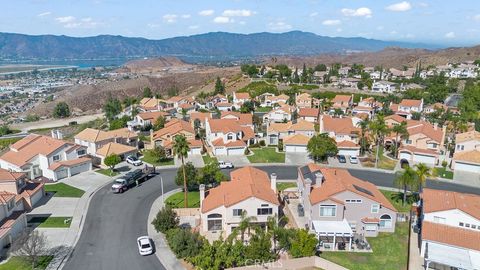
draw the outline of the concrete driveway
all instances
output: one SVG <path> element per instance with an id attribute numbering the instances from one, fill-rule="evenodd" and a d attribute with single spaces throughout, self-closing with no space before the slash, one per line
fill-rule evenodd
<path id="1" fill-rule="evenodd" d="M 249 165 L 250 163 L 248 159 L 245 155 L 228 155 L 230 156 L 224 155 L 218 155 L 217 157 L 218 161 L 221 161 L 230 162 L 236 167 Z"/>
<path id="2" fill-rule="evenodd" d="M 343 168 L 345 168 L 350 169 L 348 168 L 357 169 L 362 168 L 360 161 L 359 160 L 357 164 L 351 164 L 349 158 L 349 156 L 345 156 L 346 158 L 346 163 L 340 163 L 337 158 L 338 157 L 332 157 L 328 158 L 328 164 L 334 167 Z"/>
<path id="3" fill-rule="evenodd" d="M 189 155 L 185 161 L 185 163 L 190 162 L 196 167 L 203 167 L 204 165 L 203 159 L 201 155 Z M 174 164 L 177 166 L 181 166 L 182 164 L 181 159 L 175 157 Z"/>
<path id="4" fill-rule="evenodd" d="M 453 181 L 460 184 L 477 187 L 480 186 L 480 175 L 476 173 L 463 171 L 457 170 L 455 170 L 454 173 Z"/>
<path id="5" fill-rule="evenodd" d="M 310 158 L 308 153 L 297 153 L 299 152 L 294 153 L 290 152 L 286 152 L 285 155 L 285 162 L 286 164 L 299 165 L 304 165 L 312 162 L 314 161 Z"/>

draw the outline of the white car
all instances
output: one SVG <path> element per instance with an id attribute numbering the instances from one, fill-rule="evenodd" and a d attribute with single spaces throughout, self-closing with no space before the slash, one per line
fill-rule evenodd
<path id="1" fill-rule="evenodd" d="M 142 236 L 137 239 L 137 243 L 140 255 L 144 256 L 149 255 L 153 253 L 153 245 L 152 247 L 151 239 L 147 236 Z"/>
<path id="2" fill-rule="evenodd" d="M 358 158 L 355 156 L 350 156 L 350 158 L 349 159 L 351 164 L 358 164 Z"/>
<path id="3" fill-rule="evenodd" d="M 127 163 L 131 164 L 135 166 L 139 166 L 143 164 L 143 162 L 136 157 L 134 156 L 128 156 L 126 159 Z"/>
<path id="4" fill-rule="evenodd" d="M 218 164 L 219 164 L 219 168 L 222 169 L 229 169 L 234 168 L 233 164 L 230 162 L 219 161 Z"/>

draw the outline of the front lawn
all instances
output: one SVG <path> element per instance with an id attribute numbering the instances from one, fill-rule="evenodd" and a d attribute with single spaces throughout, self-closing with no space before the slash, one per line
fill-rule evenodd
<path id="1" fill-rule="evenodd" d="M 397 223 L 395 233 L 381 233 L 376 237 L 366 239 L 372 247 L 373 253 L 338 252 L 322 252 L 321 257 L 352 270 L 403 270 L 407 268 L 408 238 L 408 231 L 409 227 L 407 222 Z"/>
<path id="2" fill-rule="evenodd" d="M 211 162 L 218 162 L 218 159 L 216 157 L 212 157 L 208 154 L 204 154 L 206 155 L 202 155 L 202 159 L 203 159 L 205 165 L 209 164 Z"/>
<path id="3" fill-rule="evenodd" d="M 71 223 L 72 217 L 34 217 L 28 222 L 30 223 L 34 223 L 36 224 L 40 222 L 39 227 L 44 228 L 69 228 Z"/>
<path id="4" fill-rule="evenodd" d="M 277 189 L 278 191 L 282 191 L 288 188 L 292 188 L 295 187 L 296 189 L 297 185 L 295 182 L 277 182 Z"/>
<path id="5" fill-rule="evenodd" d="M 182 192 L 177 192 L 166 198 L 165 203 L 166 204 L 170 205 L 174 208 L 184 208 L 184 193 Z M 188 208 L 196 208 L 200 207 L 200 195 L 199 191 L 190 191 L 187 193 L 188 203 Z"/>
<path id="6" fill-rule="evenodd" d="M 31 264 L 25 259 L 21 257 L 15 256 L 9 259 L 7 263 L 0 264 L 0 270 L 10 270 L 14 269 L 17 270 L 31 270 L 32 268 Z M 38 261 L 35 269 L 38 270 L 42 270 L 46 269 L 48 265 L 53 258 L 53 256 L 41 256 Z"/>
<path id="7" fill-rule="evenodd" d="M 272 107 L 258 107 L 254 109 L 256 110 L 254 111 L 259 112 L 270 112 L 272 109 Z"/>
<path id="8" fill-rule="evenodd" d="M 251 149 L 251 151 L 255 154 L 247 157 L 251 163 L 285 163 L 285 153 L 280 153 L 276 152 L 276 148 L 263 148 L 259 149 Z"/>
<path id="9" fill-rule="evenodd" d="M 111 169 L 99 169 L 95 171 L 95 172 L 108 176 L 112 177 L 117 175 L 120 173 L 116 171 L 112 171 Z"/>
<path id="10" fill-rule="evenodd" d="M 405 204 L 404 206 L 402 202 L 403 200 L 403 192 L 390 191 L 386 190 L 380 190 L 385 196 L 399 212 L 410 212 L 411 206 L 414 202 L 418 201 L 418 196 L 411 194 L 407 194 L 407 199 Z"/>
<path id="11" fill-rule="evenodd" d="M 55 192 L 54 196 L 57 197 L 73 197 L 78 198 L 82 197 L 85 192 L 85 191 L 66 184 L 64 183 L 57 183 L 55 184 L 48 184 L 44 186 L 46 192 Z"/>
<path id="12" fill-rule="evenodd" d="M 383 155 L 383 149 L 381 148 L 378 155 L 378 169 L 393 170 L 394 170 L 395 167 L 398 161 L 393 159 L 388 158 Z M 367 167 L 375 167 L 375 158 L 376 160 L 375 153 L 375 148 L 372 153 L 367 156 L 369 157 L 364 158 L 360 158 L 360 159 L 362 166 Z"/>
<path id="13" fill-rule="evenodd" d="M 174 160 L 173 158 L 169 158 L 159 161 L 153 156 L 151 151 L 149 150 L 145 151 L 144 150 L 143 156 L 141 159 L 141 160 L 154 166 L 163 166 L 174 165 Z"/>
<path id="14" fill-rule="evenodd" d="M 436 167 L 432 169 L 432 174 L 434 177 L 438 177 L 448 179 L 453 179 L 454 173 L 451 171 L 446 170 L 446 168 L 442 167 Z"/>

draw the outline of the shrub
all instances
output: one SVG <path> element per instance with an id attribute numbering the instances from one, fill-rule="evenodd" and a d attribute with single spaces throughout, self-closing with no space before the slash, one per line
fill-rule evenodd
<path id="1" fill-rule="evenodd" d="M 263 140 L 262 139 L 259 143 L 261 147 L 265 147 L 266 145 L 265 141 Z"/>
<path id="2" fill-rule="evenodd" d="M 179 258 L 184 258 L 197 256 L 201 251 L 206 241 L 200 236 L 198 232 L 193 232 L 188 229 L 175 228 L 170 230 L 166 233 L 166 237 L 168 244 L 175 255 Z"/>
<path id="3" fill-rule="evenodd" d="M 155 218 L 152 222 L 152 224 L 157 232 L 159 232 L 166 233 L 167 231 L 176 227 L 179 225 L 179 221 L 177 215 L 172 209 L 171 207 L 167 205 L 158 212 Z"/>
<path id="4" fill-rule="evenodd" d="M 245 156 L 246 155 L 250 154 L 250 152 L 249 148 L 246 148 L 244 152 Z"/>
<path id="5" fill-rule="evenodd" d="M 448 166 L 448 162 L 445 160 L 443 160 L 442 163 L 442 167 L 445 168 Z"/>
<path id="6" fill-rule="evenodd" d="M 316 248 L 318 241 L 315 235 L 314 234 L 310 234 L 307 230 L 301 230 L 296 231 L 295 239 L 292 239 L 290 250 L 290 254 L 295 258 L 306 257 L 315 255 Z"/>
<path id="7" fill-rule="evenodd" d="M 277 146 L 279 151 L 283 151 L 283 141 L 279 141 Z"/>

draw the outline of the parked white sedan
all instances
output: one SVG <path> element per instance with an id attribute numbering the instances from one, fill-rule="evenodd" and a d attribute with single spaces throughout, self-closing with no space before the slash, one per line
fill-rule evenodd
<path id="1" fill-rule="evenodd" d="M 140 255 L 144 256 L 149 255 L 153 253 L 153 245 L 152 247 L 151 239 L 147 236 L 142 236 L 137 239 L 137 243 Z"/>
<path id="2" fill-rule="evenodd" d="M 349 159 L 351 164 L 358 164 L 358 158 L 355 156 L 350 156 L 350 158 Z"/>
<path id="3" fill-rule="evenodd" d="M 143 162 L 136 157 L 134 156 L 128 156 L 126 159 L 127 163 L 131 164 L 135 166 L 139 166 L 143 164 Z"/>
<path id="4" fill-rule="evenodd" d="M 219 161 L 218 164 L 219 164 L 219 168 L 222 169 L 230 169 L 234 168 L 233 164 L 230 162 Z"/>

